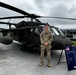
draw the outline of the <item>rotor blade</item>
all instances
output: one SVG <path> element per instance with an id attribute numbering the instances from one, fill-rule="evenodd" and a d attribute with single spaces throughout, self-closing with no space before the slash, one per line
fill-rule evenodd
<path id="1" fill-rule="evenodd" d="M 16 23 L 15 23 L 3 22 L 0 21 L 0 24 L 5 24 L 12 25 L 16 25 Z"/>
<path id="2" fill-rule="evenodd" d="M 30 14 L 22 10 L 10 5 L 6 4 L 2 2 L 0 2 L 0 6 L 8 9 L 12 10 L 21 14 L 30 16 Z"/>
<path id="3" fill-rule="evenodd" d="M 39 23 L 35 22 L 26 22 L 28 25 L 26 27 L 18 28 L 6 29 L 1 29 L 0 32 L 4 32 L 13 31 L 17 31 L 24 30 L 29 28 L 33 28 L 34 26 L 45 25 L 47 24 L 45 23 L 41 23 L 37 22 Z M 2 24 L 7 24 L 4 22 L 2 22 Z M 24 21 L 20 22 L 21 23 Z"/>
<path id="4" fill-rule="evenodd" d="M 71 18 L 63 17 L 56 17 L 44 16 L 36 16 L 35 14 L 35 18 L 49 18 L 61 19 L 72 20 L 76 20 L 75 18 Z M 29 18 L 29 16 L 27 15 L 25 16 L 14 16 L 4 17 L 0 18 L 0 20 L 5 19 L 12 19 L 25 18 Z M 36 19 L 36 20 L 40 22 L 38 19 Z M 34 15 L 33 14 L 33 16 L 34 16 Z"/>
<path id="5" fill-rule="evenodd" d="M 73 20 L 76 20 L 75 18 L 71 18 L 63 17 L 55 17 L 45 16 L 41 16 L 37 18 L 50 18 L 61 19 Z"/>
<path id="6" fill-rule="evenodd" d="M 29 16 L 30 18 L 34 18 L 34 19 L 39 16 L 37 15 L 28 13 L 20 9 L 15 7 L 2 2 L 0 2 L 0 6 L 14 11 L 20 13 L 20 14 Z"/>
<path id="7" fill-rule="evenodd" d="M 20 9 L 10 5 L 6 4 L 2 2 L 0 2 L 0 6 L 14 11 L 24 15 L 27 15 L 27 17 L 34 18 L 34 19 L 39 18 L 53 18 L 62 19 L 75 20 L 76 20 L 76 19 L 72 18 L 59 17 L 54 17 L 44 16 L 40 16 L 33 14 L 28 13 Z M 22 16 L 21 18 L 23 18 Z"/>
<path id="8" fill-rule="evenodd" d="M 27 29 L 27 26 L 26 28 L 24 27 L 22 28 L 18 28 L 6 29 L 1 29 L 0 32 L 5 32 L 14 31 L 18 31 Z"/>
<path id="9" fill-rule="evenodd" d="M 22 18 L 26 18 L 30 16 L 25 15 L 27 16 L 13 16 L 5 17 L 1 17 L 0 20 L 5 19 L 15 19 Z"/>

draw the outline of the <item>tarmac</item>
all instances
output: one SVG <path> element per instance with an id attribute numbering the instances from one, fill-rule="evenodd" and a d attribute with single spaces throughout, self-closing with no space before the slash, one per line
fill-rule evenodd
<path id="1" fill-rule="evenodd" d="M 30 50 L 25 50 L 24 52 L 20 50 L 21 46 L 21 44 L 18 44 L 20 43 L 13 41 L 15 42 L 10 45 L 4 45 L 0 43 L 0 75 L 76 75 L 76 70 L 68 71 L 67 66 L 65 55 L 65 52 L 63 52 L 63 54 L 59 64 L 58 63 L 59 58 L 61 50 L 52 50 L 51 53 L 51 66 L 50 69 L 47 65 L 47 60 L 46 55 L 45 53 L 44 65 L 41 67 L 40 68 L 38 64 L 40 63 L 40 51 Z"/>

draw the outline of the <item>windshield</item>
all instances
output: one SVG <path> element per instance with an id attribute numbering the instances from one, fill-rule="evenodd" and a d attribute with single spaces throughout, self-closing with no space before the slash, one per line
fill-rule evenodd
<path id="1" fill-rule="evenodd" d="M 55 28 L 53 27 L 52 29 L 53 35 L 64 35 L 62 32 L 59 28 Z"/>
<path id="2" fill-rule="evenodd" d="M 64 35 L 60 29 L 57 29 L 58 32 L 62 35 Z"/>
<path id="3" fill-rule="evenodd" d="M 52 28 L 52 30 L 56 35 L 60 35 L 60 34 L 57 30 L 56 28 Z"/>
<path id="4" fill-rule="evenodd" d="M 50 29 L 53 35 L 63 35 L 62 31 L 58 28 L 52 27 L 50 27 Z M 35 33 L 39 34 L 44 30 L 43 26 L 39 26 L 41 27 L 36 27 L 35 29 Z"/>

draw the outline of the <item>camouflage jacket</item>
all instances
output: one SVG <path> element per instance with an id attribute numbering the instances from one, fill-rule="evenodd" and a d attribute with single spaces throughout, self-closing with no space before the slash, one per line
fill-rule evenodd
<path id="1" fill-rule="evenodd" d="M 50 45 L 53 39 L 53 36 L 51 32 L 49 31 L 47 32 L 43 32 L 40 34 L 40 38 L 41 44 L 44 44 L 44 42 L 48 42 Z"/>

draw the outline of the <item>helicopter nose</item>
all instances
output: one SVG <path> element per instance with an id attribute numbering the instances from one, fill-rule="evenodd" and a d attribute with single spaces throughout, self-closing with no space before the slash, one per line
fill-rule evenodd
<path id="1" fill-rule="evenodd" d="M 61 38 L 65 38 L 65 36 L 61 36 Z"/>
<path id="2" fill-rule="evenodd" d="M 65 46 L 71 46 L 72 45 L 72 41 L 68 38 L 64 36 L 62 37 L 61 37 L 63 41 L 62 44 Z"/>
<path id="3" fill-rule="evenodd" d="M 56 44 L 56 46 L 62 47 L 62 48 L 66 46 L 71 46 L 72 45 L 72 41 L 68 38 L 64 36 L 54 36 L 54 41 Z"/>

